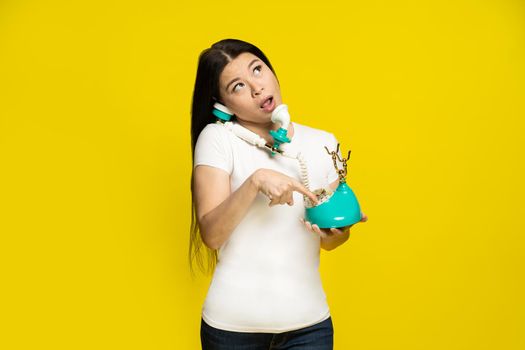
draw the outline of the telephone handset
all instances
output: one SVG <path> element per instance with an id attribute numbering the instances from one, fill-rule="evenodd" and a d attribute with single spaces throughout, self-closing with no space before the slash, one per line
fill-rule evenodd
<path id="1" fill-rule="evenodd" d="M 289 125 L 290 119 L 288 111 L 287 105 L 281 104 L 274 109 L 271 119 L 273 123 L 278 123 L 281 125 L 277 131 L 272 130 L 269 132 L 274 140 L 274 144 L 272 148 L 272 156 L 279 150 L 279 146 L 284 143 L 290 143 L 291 141 L 287 136 L 287 130 Z M 224 105 L 217 101 L 214 103 L 212 112 L 222 123 L 229 122 L 234 114 L 233 112 Z"/>
<path id="2" fill-rule="evenodd" d="M 231 117 L 235 114 L 224 105 L 219 102 L 215 102 L 213 106 L 213 111 L 212 113 L 218 118 L 223 121 L 230 121 Z"/>

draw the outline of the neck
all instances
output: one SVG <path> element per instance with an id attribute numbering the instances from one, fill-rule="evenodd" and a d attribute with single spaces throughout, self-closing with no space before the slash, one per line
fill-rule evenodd
<path id="1" fill-rule="evenodd" d="M 264 124 L 258 123 L 254 123 L 243 121 L 242 122 L 237 120 L 236 122 L 240 125 L 257 134 L 266 140 L 267 143 L 272 144 L 274 141 L 271 135 L 269 134 L 270 130 L 277 130 L 280 128 L 280 124 L 271 122 Z M 290 122 L 287 130 L 287 134 L 288 138 L 292 139 L 294 132 L 293 124 L 294 123 Z"/>

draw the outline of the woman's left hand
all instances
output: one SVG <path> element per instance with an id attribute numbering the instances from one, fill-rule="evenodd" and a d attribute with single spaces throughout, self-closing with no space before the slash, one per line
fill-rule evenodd
<path id="1" fill-rule="evenodd" d="M 304 220 L 304 218 L 300 218 L 301 221 L 306 227 L 310 232 L 317 233 L 321 238 L 321 245 L 324 249 L 329 250 L 333 249 L 348 240 L 350 232 L 350 229 L 354 224 L 344 227 L 339 228 L 321 229 L 315 224 L 312 225 L 309 221 Z M 366 222 L 368 219 L 367 215 L 361 212 L 361 220 L 358 222 Z"/>

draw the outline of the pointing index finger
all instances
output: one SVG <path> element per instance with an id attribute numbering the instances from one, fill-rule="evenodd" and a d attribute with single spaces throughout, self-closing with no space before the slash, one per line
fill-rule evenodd
<path id="1" fill-rule="evenodd" d="M 302 184 L 298 182 L 295 182 L 294 185 L 295 190 L 301 193 L 309 198 L 314 204 L 318 204 L 318 201 L 317 196 L 310 191 Z"/>

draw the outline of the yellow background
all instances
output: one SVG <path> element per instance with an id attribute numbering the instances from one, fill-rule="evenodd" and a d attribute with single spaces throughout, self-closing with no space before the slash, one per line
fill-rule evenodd
<path id="1" fill-rule="evenodd" d="M 370 221 L 354 226 L 349 242 L 334 251 L 322 253 L 321 271 L 335 324 L 335 349 L 525 349 L 524 218 L 525 4 L 520 0 L 352 1 L 205 1 L 4 1 L 0 3 L 0 257 L 1 261 L 0 349 L 198 349 L 200 312 L 210 277 L 191 278 L 187 263 L 188 232 L 190 220 L 190 105 L 199 52 L 222 38 L 238 38 L 254 43 L 267 54 L 275 68 L 293 120 L 335 133 L 345 150 L 352 149 L 348 180 Z"/>

